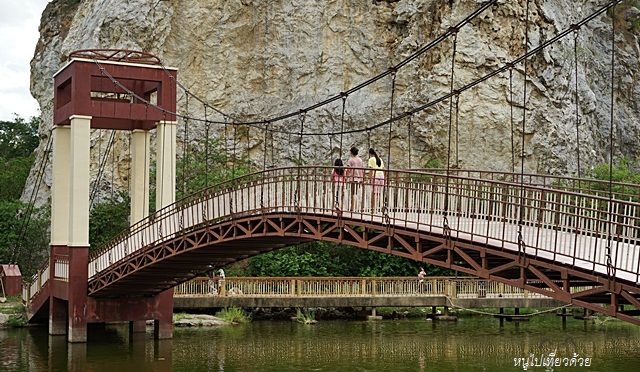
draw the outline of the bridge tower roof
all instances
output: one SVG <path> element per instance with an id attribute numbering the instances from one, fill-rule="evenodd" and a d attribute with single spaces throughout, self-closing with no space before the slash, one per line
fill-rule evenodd
<path id="1" fill-rule="evenodd" d="M 72 52 L 69 56 L 69 62 L 54 74 L 54 125 L 69 125 L 72 115 L 92 116 L 91 128 L 124 130 L 143 129 L 153 129 L 158 121 L 175 121 L 176 101 L 176 87 L 177 69 L 163 66 L 159 58 L 146 52 L 115 49 L 89 49 Z"/>

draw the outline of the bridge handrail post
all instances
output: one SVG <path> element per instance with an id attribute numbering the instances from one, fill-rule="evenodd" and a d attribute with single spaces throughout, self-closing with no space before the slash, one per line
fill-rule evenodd
<path id="1" fill-rule="evenodd" d="M 295 296 L 296 294 L 296 281 L 295 279 L 291 279 L 290 282 L 290 294 L 291 296 Z"/>
<path id="2" fill-rule="evenodd" d="M 366 293 L 366 281 L 365 279 L 361 279 L 360 281 L 361 289 L 360 291 L 362 295 L 365 295 Z"/>

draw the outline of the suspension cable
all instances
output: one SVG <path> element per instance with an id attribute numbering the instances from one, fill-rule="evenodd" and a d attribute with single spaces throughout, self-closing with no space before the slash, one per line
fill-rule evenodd
<path id="1" fill-rule="evenodd" d="M 392 70 L 397 71 L 414 60 L 427 52 L 437 46 L 452 35 L 452 29 L 458 30 L 469 23 L 492 6 L 497 3 L 497 0 L 488 0 L 459 22 L 454 26 L 433 40 L 416 51 L 394 66 L 346 91 L 343 93 L 351 94 L 360 90 L 382 79 L 391 74 Z M 338 100 L 342 97 L 341 93 L 304 108 L 298 109 L 279 116 L 266 119 L 273 123 L 294 117 L 301 111 L 309 112 Z M 239 124 L 248 125 L 257 125 L 264 124 L 264 121 L 248 121 L 242 122 L 235 119 L 233 120 Z M 185 89 L 184 85 L 180 84 L 176 78 L 176 82 L 180 88 Z M 204 100 L 194 97 L 204 103 Z"/>
<path id="2" fill-rule="evenodd" d="M 551 45 L 563 38 L 573 30 L 566 30 L 557 34 L 544 42 L 537 47 L 530 50 L 525 54 L 517 58 L 509 63 L 514 65 L 519 63 Z M 408 115 L 423 111 L 440 103 L 450 98 L 451 94 L 447 93 L 431 101 L 410 110 L 393 118 L 393 121 L 404 119 Z M 476 86 L 485 81 L 507 70 L 507 64 L 494 70 L 477 79 L 472 81 L 457 89 L 457 93 L 461 93 Z M 620 3 L 623 0 L 612 0 L 604 5 L 579 22 L 578 25 L 583 25 L 589 22 L 616 4 Z M 366 132 L 388 124 L 389 120 L 387 120 L 371 126 L 343 131 L 344 134 L 350 134 Z M 379 78 L 373 79 L 362 84 L 347 91 L 350 94 L 378 80 L 383 77 L 388 75 L 388 72 L 383 72 Z M 340 98 L 339 94 L 337 97 L 316 104 L 307 108 L 306 111 L 312 110 L 323 106 Z M 159 110 L 178 117 L 187 117 L 183 115 L 168 110 L 153 104 L 149 104 Z M 129 90 L 120 83 L 118 86 L 126 92 L 133 95 L 143 102 L 149 102 Z M 451 35 L 447 32 L 442 36 L 447 36 L 434 41 L 427 51 L 437 45 Z M 291 114 L 268 119 L 273 122 L 283 120 L 292 116 Z M 263 121 L 246 121 L 241 124 L 255 126 L 263 123 Z M 307 136 L 323 136 L 327 133 L 312 132 L 304 134 Z M 106 70 L 101 70 L 102 74 L 111 79 L 115 80 Z M 287 134 L 286 130 L 280 130 L 272 129 L 272 132 Z M 470 15 L 468 21 L 457 24 L 461 27 L 473 19 Z M 213 124 L 224 124 L 224 122 L 218 121 L 209 121 Z M 195 121 L 202 121 L 204 120 L 194 117 L 188 118 Z M 497 0 L 491 0 L 491 5 Z M 98 60 L 93 60 L 98 64 Z M 229 118 L 225 116 L 225 120 Z"/>
<path id="3" fill-rule="evenodd" d="M 106 164 L 110 154 L 112 157 L 111 188 L 113 191 L 114 178 L 115 159 L 115 151 L 112 151 L 115 140 L 116 131 L 112 129 L 107 146 L 105 152 L 100 161 L 97 174 L 96 179 L 92 188 L 90 192 L 89 204 L 91 209 L 94 205 L 95 199 L 98 193 L 99 185 L 105 172 Z M 113 196 L 113 192 L 112 190 L 112 198 Z"/>
<path id="4" fill-rule="evenodd" d="M 32 190 L 27 207 L 27 210 L 23 218 L 17 238 L 14 242 L 12 252 L 11 251 L 10 263 L 16 263 L 17 257 L 17 247 L 19 243 L 24 241 L 27 229 L 30 223 L 38 193 L 39 193 L 40 186 L 43 180 L 46 167 L 49 159 L 49 155 L 53 144 L 53 133 L 51 128 L 49 131 L 49 135 L 43 156 L 40 161 L 40 165 L 36 174 L 36 181 Z"/>

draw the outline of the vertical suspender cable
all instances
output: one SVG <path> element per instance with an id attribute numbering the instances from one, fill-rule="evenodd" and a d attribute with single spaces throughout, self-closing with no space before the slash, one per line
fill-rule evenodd
<path id="1" fill-rule="evenodd" d="M 343 140 L 344 124 L 345 108 L 347 96 L 348 96 L 346 92 L 341 92 L 340 94 L 342 98 L 341 122 L 339 142 L 339 158 L 342 158 L 343 154 Z"/>
<path id="2" fill-rule="evenodd" d="M 408 151 L 408 168 L 412 170 L 412 161 L 411 144 L 412 124 L 412 119 L 413 115 L 409 113 L 408 118 L 408 135 L 407 139 Z"/>
<path id="3" fill-rule="evenodd" d="M 185 107 L 186 114 L 184 118 L 184 126 L 185 130 L 183 142 L 183 149 L 182 170 L 183 195 L 183 196 L 187 196 L 187 170 L 186 170 L 188 159 L 188 141 L 189 103 L 189 92 L 185 91 L 186 96 Z"/>
<path id="4" fill-rule="evenodd" d="M 458 93 L 455 97 L 455 130 L 456 134 L 455 147 L 455 167 L 458 168 L 459 164 L 459 110 L 459 95 Z"/>
<path id="5" fill-rule="evenodd" d="M 513 66 L 510 62 L 509 67 L 509 89 L 510 111 L 510 116 L 511 138 L 511 146 L 512 168 L 512 173 L 515 173 L 515 150 L 514 129 L 514 125 L 513 102 Z"/>
<path id="6" fill-rule="evenodd" d="M 246 133 L 247 142 L 246 143 L 246 153 L 247 161 L 249 161 L 250 157 L 249 155 L 250 151 L 250 142 L 251 134 L 250 136 L 251 127 L 252 126 L 248 125 L 245 127 L 247 128 Z"/>
<path id="7" fill-rule="evenodd" d="M 274 153 L 274 139 L 275 131 L 271 131 L 270 135 L 271 149 L 271 166 L 274 167 L 275 167 Z"/>
<path id="8" fill-rule="evenodd" d="M 268 138 L 269 126 L 269 121 L 265 122 L 264 134 L 263 147 L 263 152 L 262 179 L 261 184 L 260 207 L 264 209 L 264 190 L 266 171 L 267 148 L 267 142 Z"/>
<path id="9" fill-rule="evenodd" d="M 306 112 L 304 111 L 300 111 L 300 125 L 298 157 L 297 176 L 297 188 L 295 196 L 296 200 L 294 204 L 298 212 L 300 212 L 301 194 L 301 187 L 300 189 L 301 181 L 301 175 L 300 175 L 302 164 L 302 146 L 304 131 L 304 127 Z"/>
<path id="10" fill-rule="evenodd" d="M 390 221 L 388 214 L 389 200 L 389 186 L 391 175 L 390 170 L 391 166 L 391 146 L 392 136 L 393 116 L 394 102 L 395 98 L 396 78 L 396 70 L 391 68 L 392 81 L 390 103 L 390 111 L 389 130 L 388 135 L 387 158 L 387 174 L 385 177 L 384 189 L 383 212 L 383 217 L 386 223 L 389 223 Z"/>
<path id="11" fill-rule="evenodd" d="M 387 169 L 390 169 L 391 157 L 391 149 L 392 133 L 393 119 L 394 101 L 395 97 L 396 77 L 396 70 L 391 68 L 392 82 L 391 90 L 390 107 L 390 111 L 389 130 L 388 135 L 387 158 Z M 384 178 L 387 179 L 388 177 Z"/>
<path id="12" fill-rule="evenodd" d="M 611 94 L 610 117 L 610 127 L 609 140 L 610 144 L 609 155 L 609 187 L 608 226 L 606 256 L 607 275 L 610 281 L 615 274 L 615 268 L 613 265 L 611 255 L 611 248 L 613 217 L 614 210 L 613 205 L 613 164 L 614 148 L 613 137 L 614 127 L 615 81 L 615 17 L 616 5 L 614 4 L 611 15 L 612 19 L 611 57 Z"/>
<path id="13" fill-rule="evenodd" d="M 521 159 L 520 182 L 520 206 L 518 228 L 518 254 L 520 255 L 525 253 L 525 245 L 522 230 L 524 219 L 525 194 L 524 189 L 524 171 L 525 149 L 525 136 L 527 99 L 527 58 L 523 60 L 524 72 L 523 107 L 522 129 L 521 138 Z M 528 53 L 528 45 L 529 39 L 528 35 L 529 23 L 529 8 L 530 0 L 527 0 L 526 5 L 525 34 L 525 53 Z"/>
<path id="14" fill-rule="evenodd" d="M 574 64 L 575 86 L 575 109 L 576 131 L 576 139 L 577 161 L 577 166 L 578 188 L 580 189 L 581 168 L 580 155 L 580 144 L 579 127 L 580 123 L 579 108 L 579 102 L 578 79 L 578 52 L 577 45 L 579 34 L 579 30 L 577 27 L 574 32 Z"/>
<path id="15" fill-rule="evenodd" d="M 210 142 L 209 138 L 210 124 L 208 120 L 207 110 L 207 106 L 205 103 L 204 107 L 205 127 L 205 188 L 208 188 L 209 168 L 209 146 Z"/>
<path id="16" fill-rule="evenodd" d="M 455 61 L 457 45 L 457 30 L 453 28 L 453 46 L 451 66 L 450 86 L 449 109 L 448 141 L 447 154 L 447 164 L 445 182 L 444 209 L 443 213 L 444 217 L 443 222 L 443 227 L 446 235 L 448 235 L 450 230 L 448 224 L 448 219 L 447 219 L 449 207 L 449 183 L 450 173 L 451 151 L 451 144 L 453 116 L 453 110 L 455 66 Z"/>
<path id="17" fill-rule="evenodd" d="M 233 131 L 232 150 L 232 179 L 235 179 L 236 169 L 236 161 L 237 153 L 236 149 L 237 135 L 237 124 L 234 122 L 232 122 Z"/>

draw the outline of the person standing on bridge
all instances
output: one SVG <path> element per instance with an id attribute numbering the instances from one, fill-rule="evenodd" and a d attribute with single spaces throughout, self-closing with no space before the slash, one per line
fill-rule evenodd
<path id="1" fill-rule="evenodd" d="M 351 196 L 350 201 L 351 205 L 350 208 L 353 212 L 355 206 L 356 198 L 357 200 L 356 193 L 359 193 L 360 186 L 364 179 L 364 164 L 362 160 L 358 155 L 359 149 L 353 145 L 350 150 L 350 157 L 347 163 L 347 169 L 346 171 L 347 179 L 350 185 L 350 192 Z"/>
<path id="2" fill-rule="evenodd" d="M 338 158 L 334 160 L 334 169 L 333 167 L 331 178 L 332 178 L 332 182 L 339 184 L 344 184 L 345 180 L 345 172 L 344 165 L 342 159 Z"/>
<path id="3" fill-rule="evenodd" d="M 350 157 L 347 163 L 347 177 L 348 181 L 357 184 L 362 183 L 364 174 L 364 165 L 362 159 L 358 155 L 359 150 L 356 146 L 350 148 Z"/>
<path id="4" fill-rule="evenodd" d="M 373 148 L 369 148 L 369 153 L 368 166 L 369 170 L 369 177 L 371 178 L 373 186 L 380 186 L 384 185 L 384 164 L 382 160 Z M 374 187 L 374 190 L 379 191 L 380 187 Z"/>
<path id="5" fill-rule="evenodd" d="M 376 203 L 380 203 L 379 199 L 379 195 L 383 185 L 384 185 L 384 172 L 382 169 L 384 168 L 384 164 L 382 160 L 373 148 L 369 149 L 368 169 L 369 167 L 368 176 L 371 181 L 372 188 L 371 203 L 371 212 L 373 213 L 376 208 Z"/>
<path id="6" fill-rule="evenodd" d="M 420 270 L 418 274 L 418 290 L 421 294 L 423 292 L 424 280 L 426 276 L 426 273 L 423 267 L 420 267 Z"/>
<path id="7" fill-rule="evenodd" d="M 218 288 L 218 295 L 223 294 L 223 288 L 225 284 L 225 273 L 223 269 L 221 268 L 219 269 Z"/>

